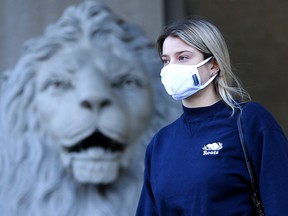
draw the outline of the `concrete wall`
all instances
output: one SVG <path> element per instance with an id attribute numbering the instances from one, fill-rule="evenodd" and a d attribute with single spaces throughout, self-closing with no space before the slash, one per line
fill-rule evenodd
<path id="1" fill-rule="evenodd" d="M 0 0 L 0 27 L 1 25 L 0 34 L 0 71 L 8 68 L 13 67 L 20 54 L 22 45 L 24 41 L 42 34 L 43 31 L 47 25 L 56 21 L 60 16 L 65 8 L 73 4 L 78 4 L 84 0 L 51 0 L 47 1 L 43 0 Z M 162 0 L 101 0 L 104 2 L 117 14 L 124 19 L 142 27 L 149 37 L 154 41 L 163 25 Z"/>
<path id="2" fill-rule="evenodd" d="M 30 38 L 40 35 L 43 31 L 47 24 L 54 22 L 59 18 L 64 8 L 71 4 L 75 4 L 81 2 L 80 0 L 63 0 L 59 1 L 55 0 L 44 1 L 32 0 L 27 0 L 23 1 L 19 0 L 0 0 L 0 27 L 1 25 L 0 34 L 0 71 L 14 65 L 20 54 L 23 42 Z"/>

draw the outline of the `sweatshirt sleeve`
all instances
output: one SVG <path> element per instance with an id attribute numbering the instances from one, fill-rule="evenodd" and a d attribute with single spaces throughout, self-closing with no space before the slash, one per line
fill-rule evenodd
<path id="1" fill-rule="evenodd" d="M 270 113 L 262 106 L 256 103 L 251 103 L 243 110 L 243 127 L 244 139 L 248 149 L 249 154 L 252 160 L 258 181 L 265 214 L 266 216 L 283 215 L 288 215 L 288 170 L 288 141 L 283 131 Z"/>
<path id="2" fill-rule="evenodd" d="M 149 173 L 150 173 L 151 153 L 152 149 L 152 145 L 153 139 L 149 145 L 148 145 L 145 156 L 145 166 L 144 177 L 144 181 L 137 209 L 136 216 L 157 216 L 158 214 L 156 209 L 154 196 L 153 193 L 150 182 Z"/>

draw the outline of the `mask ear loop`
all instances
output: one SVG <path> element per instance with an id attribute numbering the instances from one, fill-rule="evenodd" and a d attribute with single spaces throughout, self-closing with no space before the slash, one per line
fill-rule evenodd
<path id="1" fill-rule="evenodd" d="M 210 75 L 210 78 L 219 74 L 220 72 L 220 67 L 219 70 L 215 73 Z M 216 60 L 214 56 L 209 57 L 212 58 L 208 61 L 215 59 L 216 62 Z"/>
<path id="2" fill-rule="evenodd" d="M 209 80 L 204 84 L 202 85 L 200 89 L 204 89 L 206 87 L 212 82 L 213 82 L 213 80 L 217 77 L 218 73 L 219 72 L 215 73 L 215 74 L 210 76 Z M 212 60 L 214 57 L 215 56 L 210 56 L 210 57 L 206 59 L 202 62 L 200 64 L 204 65 L 205 64 Z"/>
<path id="3" fill-rule="evenodd" d="M 197 68 L 209 62 L 213 57 L 214 56 L 210 56 L 210 57 L 201 62 L 195 66 Z"/>

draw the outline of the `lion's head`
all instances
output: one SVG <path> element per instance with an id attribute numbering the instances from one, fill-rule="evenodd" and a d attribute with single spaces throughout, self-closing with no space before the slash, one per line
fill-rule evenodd
<path id="1" fill-rule="evenodd" d="M 161 65 L 153 45 L 139 28 L 119 19 L 101 3 L 87 1 L 76 7 L 69 7 L 57 23 L 48 27 L 42 37 L 27 42 L 23 54 L 13 70 L 7 72 L 2 84 L 1 95 L 1 128 L 0 175 L 0 211 L 7 215 L 129 215 L 133 215 L 142 183 L 143 157 L 147 142 L 158 129 L 173 120 L 179 112 L 179 106 L 168 97 L 160 84 L 159 73 Z"/>

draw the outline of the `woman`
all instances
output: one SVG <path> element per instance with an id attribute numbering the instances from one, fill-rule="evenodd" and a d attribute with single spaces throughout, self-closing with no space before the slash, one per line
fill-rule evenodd
<path id="1" fill-rule="evenodd" d="M 182 100 L 183 113 L 176 121 L 160 130 L 152 139 L 146 150 L 144 183 L 137 211 L 138 216 L 168 215 L 217 216 L 248 216 L 257 215 L 257 211 L 250 196 L 252 192 L 250 180 L 241 146 L 237 124 L 237 117 L 241 112 L 241 117 L 244 139 L 255 173 L 265 213 L 267 216 L 288 215 L 288 146 L 287 139 L 279 125 L 268 111 L 258 103 L 250 102 L 249 94 L 244 90 L 231 70 L 229 55 L 226 44 L 219 30 L 211 23 L 202 19 L 186 19 L 168 26 L 157 40 L 158 50 L 163 62 L 164 66 L 160 74 L 162 82 L 168 94 L 177 100 Z"/>

